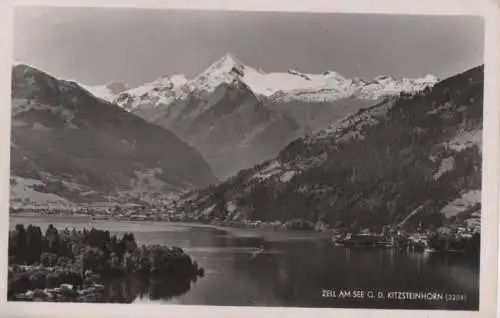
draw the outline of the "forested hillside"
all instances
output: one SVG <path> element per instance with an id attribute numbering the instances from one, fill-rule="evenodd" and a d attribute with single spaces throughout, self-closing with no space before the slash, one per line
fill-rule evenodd
<path id="1" fill-rule="evenodd" d="M 334 227 L 371 228 L 398 224 L 413 227 L 419 222 L 428 227 L 474 222 L 480 212 L 482 115 L 483 111 L 483 67 L 481 66 L 442 81 L 420 94 L 409 94 L 400 96 L 359 111 L 318 134 L 297 139 L 280 152 L 279 156 L 252 168 L 241 171 L 227 182 L 188 194 L 180 203 L 185 212 L 193 214 L 202 219 L 242 219 L 290 221 L 296 219 L 313 223 L 321 222 Z"/>

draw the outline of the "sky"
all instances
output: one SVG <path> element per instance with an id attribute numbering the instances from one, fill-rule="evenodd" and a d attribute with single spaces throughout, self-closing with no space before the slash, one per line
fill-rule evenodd
<path id="1" fill-rule="evenodd" d="M 14 19 L 14 59 L 32 65 L 57 77 L 75 80 L 88 85 L 99 85 L 111 81 L 136 86 L 162 76 L 182 73 L 191 79 L 228 52 L 245 64 L 269 72 L 282 72 L 292 68 L 307 73 L 320 73 L 334 71 L 348 77 L 373 78 L 381 74 L 396 77 L 419 77 L 431 74 L 445 78 L 484 63 L 484 21 L 478 17 L 454 16 L 422 16 L 312 13 L 200 11 L 121 8 L 16 8 Z"/>

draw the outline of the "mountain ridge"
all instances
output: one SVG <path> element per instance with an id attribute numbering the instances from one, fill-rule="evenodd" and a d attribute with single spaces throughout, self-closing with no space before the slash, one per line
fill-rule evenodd
<path id="1" fill-rule="evenodd" d="M 106 201 L 111 197 L 141 196 L 143 191 L 148 195 L 154 192 L 174 192 L 195 186 L 206 185 L 215 181 L 211 169 L 196 150 L 179 139 L 171 132 L 158 126 L 153 125 L 113 104 L 96 97 L 75 82 L 57 79 L 44 72 L 30 66 L 19 64 L 12 68 L 12 107 L 11 174 L 29 186 L 37 185 L 38 192 L 55 193 L 68 200 L 84 200 L 82 193 L 94 193 L 85 199 Z M 68 183 L 74 183 L 74 186 L 68 187 Z"/>
<path id="2" fill-rule="evenodd" d="M 256 69 L 244 64 L 231 53 L 227 53 L 208 67 L 198 75 L 179 86 L 185 85 L 185 88 L 180 88 L 185 94 L 178 94 L 175 98 L 182 99 L 186 97 L 185 92 L 201 92 L 208 95 L 218 86 L 222 84 L 229 84 L 235 80 L 239 80 L 246 84 L 254 94 L 260 98 L 275 100 L 284 94 L 290 99 L 295 100 L 310 101 L 304 98 L 305 93 L 317 93 L 323 91 L 329 91 L 329 96 L 323 96 L 323 101 L 333 101 L 340 98 L 346 98 L 355 95 L 361 98 L 376 99 L 389 94 L 397 94 L 401 92 L 407 92 L 420 91 L 435 84 L 439 79 L 433 75 L 427 75 L 421 78 L 413 79 L 404 78 L 399 80 L 385 75 L 378 76 L 371 80 L 359 79 L 348 79 L 334 71 L 329 70 L 321 74 L 304 73 L 294 69 L 290 69 L 285 72 L 273 72 L 269 73 Z M 120 96 L 115 96 L 114 103 Z M 127 90 L 122 94 L 128 94 Z M 119 106 L 124 104 L 118 102 Z"/>
<path id="3" fill-rule="evenodd" d="M 422 94 L 391 97 L 376 104 L 356 111 L 320 132 L 296 139 L 283 148 L 277 156 L 251 168 L 242 170 L 224 182 L 188 194 L 177 202 L 178 211 L 200 221 L 218 221 L 253 220 L 289 222 L 294 220 L 300 223 L 322 224 L 328 227 L 358 229 L 400 224 L 406 227 L 414 227 L 423 222 L 426 227 L 438 227 L 443 225 L 466 226 L 480 223 L 481 164 L 484 66 L 480 66 L 441 81 Z"/>
<path id="4" fill-rule="evenodd" d="M 163 77 L 153 82 L 123 92 L 117 95 L 113 102 L 150 122 L 172 130 L 182 139 L 199 150 L 212 167 L 218 179 L 224 179 L 244 168 L 248 168 L 277 154 L 280 149 L 295 138 L 323 128 L 331 122 L 339 119 L 347 113 L 375 103 L 388 96 L 395 96 L 403 92 L 410 94 L 420 93 L 434 84 L 435 77 L 431 76 L 420 80 L 396 80 L 382 76 L 370 82 L 359 79 L 347 79 L 338 73 L 331 71 L 320 74 L 307 74 L 291 69 L 283 73 L 267 73 L 244 64 L 231 54 L 226 54 L 192 79 L 172 80 L 174 77 Z M 276 127 L 283 127 L 281 131 Z"/>

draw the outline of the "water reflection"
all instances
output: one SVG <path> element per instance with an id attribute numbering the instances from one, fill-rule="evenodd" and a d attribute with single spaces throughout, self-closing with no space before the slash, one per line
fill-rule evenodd
<path id="1" fill-rule="evenodd" d="M 467 255 L 428 254 L 416 252 L 408 253 L 404 251 L 376 249 L 348 249 L 326 245 L 320 246 L 306 242 L 294 242 L 293 246 L 286 244 L 274 248 L 284 250 L 286 253 L 265 255 L 251 260 L 242 256 L 233 258 L 231 274 L 229 277 L 219 277 L 220 280 L 230 280 L 249 295 L 261 299 L 263 293 L 275 301 L 265 301 L 267 305 L 295 306 L 302 305 L 314 307 L 344 307 L 353 308 L 357 307 L 378 308 L 412 308 L 473 309 L 477 308 L 479 299 L 478 272 L 478 264 L 471 261 Z M 462 293 L 467 295 L 467 302 L 390 301 L 361 299 L 334 299 L 321 297 L 321 289 L 370 290 L 416 292 L 435 291 L 445 293 Z M 231 301 L 228 301 L 222 305 L 229 305 Z M 260 295 L 254 295 L 257 289 Z"/>
<path id="2" fill-rule="evenodd" d="M 175 297 L 180 296 L 188 292 L 191 288 L 191 284 L 196 282 L 196 277 L 192 280 L 173 277 L 164 277 L 150 278 L 142 276 L 134 276 L 126 278 L 112 279 L 103 282 L 105 287 L 104 293 L 102 297 L 105 302 L 118 303 L 131 303 L 138 299 L 143 299 L 167 301 Z"/>
<path id="3" fill-rule="evenodd" d="M 248 237 L 233 235 L 220 230 L 200 227 L 187 227 L 180 231 L 167 224 L 162 230 L 138 230 L 134 234 L 139 244 L 165 244 L 182 247 L 205 271 L 205 276 L 196 282 L 164 279 L 153 281 L 135 278 L 117 280 L 106 284 L 106 296 L 110 301 L 126 303 L 145 301 L 191 305 L 240 306 L 284 306 L 364 308 L 449 309 L 477 309 L 479 301 L 479 259 L 462 254 L 410 252 L 387 249 L 346 248 L 333 245 L 331 238 L 307 240 L 290 239 L 266 241 L 263 237 Z M 419 292 L 431 290 L 446 293 L 467 294 L 467 302 L 386 301 L 364 299 L 360 300 L 325 298 L 321 296 L 322 289 L 369 290 Z M 111 232 L 120 232 L 125 226 L 117 224 L 105 224 Z M 266 251 L 253 258 L 252 254 L 262 243 Z"/>

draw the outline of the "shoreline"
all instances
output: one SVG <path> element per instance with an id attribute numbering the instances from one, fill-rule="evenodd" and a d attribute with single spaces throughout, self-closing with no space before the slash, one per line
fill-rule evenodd
<path id="1" fill-rule="evenodd" d="M 134 225 L 142 225 L 151 227 L 150 231 L 173 231 L 177 228 L 206 228 L 225 232 L 221 236 L 231 236 L 249 238 L 261 238 L 268 241 L 293 240 L 330 239 L 334 236 L 333 231 L 296 230 L 292 230 L 285 228 L 262 227 L 252 228 L 244 228 L 202 223 L 200 222 L 190 222 L 158 220 L 159 221 L 149 220 L 136 220 L 114 219 L 110 218 L 101 220 L 90 221 L 91 217 L 85 214 L 73 215 L 41 215 L 31 212 L 24 212 L 22 213 L 9 214 L 9 221 L 12 226 L 13 218 L 26 219 L 33 223 L 33 219 L 40 219 L 44 221 L 43 223 L 49 223 L 52 217 L 56 222 L 58 218 L 71 219 L 89 219 L 89 224 L 83 227 L 95 226 L 95 228 L 100 228 L 107 229 L 104 227 L 100 227 L 99 224 L 104 225 L 108 222 L 115 224 Z M 170 228 L 164 228 L 163 225 L 164 225 Z M 149 232 L 148 228 L 145 232 Z"/>
<path id="2" fill-rule="evenodd" d="M 37 300 L 57 301 L 62 300 L 92 302 L 92 298 L 97 301 L 103 296 L 105 282 L 120 279 L 140 278 L 145 282 L 169 279 L 174 283 L 179 279 L 187 286 L 204 276 L 205 270 L 188 254 L 180 246 L 160 244 L 146 244 L 139 246 L 132 233 L 125 233 L 121 236 L 111 235 L 102 229 L 87 231 L 78 230 L 61 237 L 57 228 L 50 227 L 36 239 L 36 234 L 42 232 L 38 225 L 30 223 L 26 226 L 22 225 L 9 232 L 9 247 L 8 278 L 8 300 Z M 34 240 L 25 240 L 31 236 Z M 24 241 L 24 245 L 17 244 Z"/>

